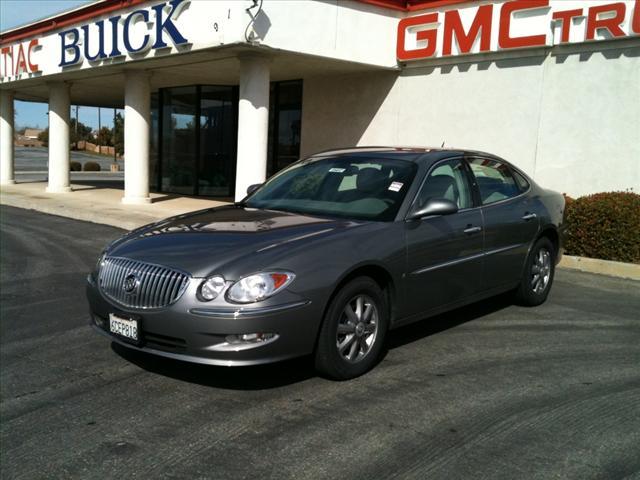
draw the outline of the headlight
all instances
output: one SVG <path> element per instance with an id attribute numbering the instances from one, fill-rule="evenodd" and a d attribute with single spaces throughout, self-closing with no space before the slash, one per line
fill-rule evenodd
<path id="1" fill-rule="evenodd" d="M 295 276 L 292 272 L 265 272 L 255 274 L 242 278 L 234 284 L 227 292 L 227 298 L 232 301 L 238 303 L 251 303 L 260 301 L 270 297 L 279 292 L 292 282 Z"/>
<path id="2" fill-rule="evenodd" d="M 210 301 L 214 299 L 224 290 L 225 286 L 225 279 L 221 276 L 215 276 L 207 278 L 203 281 L 199 288 L 198 293 L 201 300 L 206 301 Z"/>
<path id="3" fill-rule="evenodd" d="M 95 271 L 98 272 L 99 272 L 102 265 L 106 256 L 106 250 L 104 250 L 99 256 L 95 266 Z"/>

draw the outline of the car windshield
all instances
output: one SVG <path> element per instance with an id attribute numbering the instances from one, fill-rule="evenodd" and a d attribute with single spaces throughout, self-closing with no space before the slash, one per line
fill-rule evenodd
<path id="1" fill-rule="evenodd" d="M 387 158 L 363 157 L 359 155 L 308 159 L 294 164 L 273 177 L 247 199 L 245 206 L 254 208 L 280 210 L 301 213 L 332 216 L 361 220 L 390 221 L 394 219 L 413 180 L 417 169 L 416 164 L 406 160 Z"/>

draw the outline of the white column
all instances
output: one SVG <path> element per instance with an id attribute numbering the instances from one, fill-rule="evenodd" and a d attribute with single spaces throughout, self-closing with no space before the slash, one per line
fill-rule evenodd
<path id="1" fill-rule="evenodd" d="M 247 187 L 251 185 L 264 182 L 266 178 L 269 116 L 269 102 L 270 62 L 268 58 L 255 55 L 247 55 L 239 58 L 240 64 L 240 70 L 238 134 L 235 199 L 239 201 L 246 196 Z"/>
<path id="2" fill-rule="evenodd" d="M 0 185 L 9 185 L 15 183 L 14 170 L 14 107 L 13 92 L 4 90 L 0 91 Z"/>
<path id="3" fill-rule="evenodd" d="M 48 147 L 49 151 L 48 184 L 46 191 L 50 193 L 63 193 L 71 191 L 69 178 L 70 164 L 70 139 L 69 135 L 70 105 L 69 84 L 64 82 L 49 83 L 49 130 Z"/>
<path id="4" fill-rule="evenodd" d="M 122 202 L 126 204 L 139 204 L 150 203 L 149 188 L 149 140 L 150 118 L 150 94 L 149 73 L 142 71 L 127 71 L 125 79 L 125 102 L 124 163 L 125 191 Z"/>

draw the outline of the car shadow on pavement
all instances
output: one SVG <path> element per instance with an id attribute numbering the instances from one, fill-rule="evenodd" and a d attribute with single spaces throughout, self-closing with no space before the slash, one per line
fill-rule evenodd
<path id="1" fill-rule="evenodd" d="M 482 317 L 514 305 L 512 293 L 506 293 L 484 300 L 416 322 L 389 332 L 386 344 L 386 349 L 389 350 L 400 347 L 438 333 L 455 327 L 459 325 Z"/>
<path id="2" fill-rule="evenodd" d="M 112 341 L 111 348 L 116 354 L 128 361 L 149 372 L 187 382 L 211 387 L 238 390 L 260 390 L 280 387 L 306 380 L 315 376 L 310 357 L 305 357 L 264 365 L 241 367 L 223 367 L 198 364 L 165 358 L 126 348 Z"/>
<path id="3" fill-rule="evenodd" d="M 157 356 L 124 347 L 112 341 L 111 348 L 116 354 L 146 371 L 182 381 L 211 387 L 235 390 L 259 390 L 276 388 L 300 382 L 315 377 L 312 358 L 308 356 L 264 365 L 241 367 L 222 367 L 191 363 Z M 390 350 L 400 347 L 503 309 L 513 305 L 513 295 L 503 294 L 399 328 L 390 332 L 388 336 L 383 357 Z"/>

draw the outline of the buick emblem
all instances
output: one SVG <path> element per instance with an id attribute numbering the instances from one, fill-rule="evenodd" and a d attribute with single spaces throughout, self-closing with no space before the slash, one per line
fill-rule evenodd
<path id="1" fill-rule="evenodd" d="M 140 283 L 139 278 L 135 274 L 131 273 L 131 274 L 127 275 L 124 280 L 122 286 L 123 289 L 126 294 L 131 294 L 135 293 Z"/>

